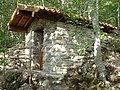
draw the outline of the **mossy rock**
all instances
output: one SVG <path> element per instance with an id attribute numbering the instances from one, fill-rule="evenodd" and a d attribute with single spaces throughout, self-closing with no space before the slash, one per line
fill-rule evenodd
<path id="1" fill-rule="evenodd" d="M 2 84 L 1 87 L 2 85 L 2 89 L 9 90 L 15 90 L 21 86 L 23 82 L 22 73 L 13 71 L 5 71 L 7 72 L 3 73 L 4 80 L 3 80 L 1 84 Z"/>
<path id="2" fill-rule="evenodd" d="M 120 40 L 117 40 L 113 42 L 114 50 L 119 53 L 120 53 Z"/>

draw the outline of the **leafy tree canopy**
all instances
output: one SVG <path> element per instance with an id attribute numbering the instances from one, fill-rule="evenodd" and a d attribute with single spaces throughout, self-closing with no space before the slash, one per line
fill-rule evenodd
<path id="1" fill-rule="evenodd" d="M 15 43 L 16 41 L 19 42 L 19 40 L 15 38 L 18 37 L 23 37 L 23 36 L 17 33 L 16 35 L 16 33 L 14 34 L 10 32 L 7 32 L 7 24 L 12 14 L 14 9 L 15 9 L 17 3 L 29 4 L 34 5 L 40 5 L 44 6 L 49 7 L 60 10 L 62 12 L 66 13 L 71 17 L 78 17 L 82 16 L 84 17 L 88 17 L 88 2 L 90 1 L 86 0 L 0 0 L 0 22 L 1 20 L 0 25 L 0 47 L 2 47 L 6 46 L 10 47 L 14 44 L 16 44 L 12 42 L 14 41 Z M 100 21 L 106 22 L 114 25 L 117 25 L 117 13 L 118 1 L 116 0 L 101 0 L 99 3 L 99 17 Z M 14 37 L 15 36 L 17 37 Z"/>

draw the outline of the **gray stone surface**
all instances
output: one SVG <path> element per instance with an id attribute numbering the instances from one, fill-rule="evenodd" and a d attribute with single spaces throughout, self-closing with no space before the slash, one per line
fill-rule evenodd
<path id="1" fill-rule="evenodd" d="M 18 89 L 16 90 L 33 90 L 30 86 L 29 84 L 25 83 Z"/>
<path id="2" fill-rule="evenodd" d="M 60 78 L 63 78 L 66 73 L 67 73 L 67 69 L 71 67 L 77 66 L 81 66 L 83 62 L 81 57 L 79 58 L 78 58 L 79 56 L 75 52 L 74 48 L 77 43 L 75 36 L 74 38 L 74 33 L 81 30 L 81 27 L 70 25 L 72 24 L 67 24 L 60 22 L 56 22 L 45 20 L 40 20 L 42 19 L 37 20 L 36 18 L 29 28 L 30 33 L 31 31 L 33 32 L 31 35 L 32 38 L 34 38 L 30 40 L 31 44 L 28 43 L 30 42 L 26 42 L 26 45 L 29 45 L 38 46 L 43 45 L 43 70 L 37 76 L 40 82 L 39 82 L 41 86 L 38 90 L 40 89 L 41 90 L 68 90 L 68 87 L 64 85 L 59 85 L 61 84 L 56 82 L 60 82 Z M 32 54 L 33 54 L 33 60 L 37 61 L 38 58 L 39 61 L 39 56 L 35 56 L 37 55 L 39 55 L 40 48 L 34 48 Z M 37 31 L 41 33 L 36 33 L 36 30 L 43 30 L 43 34 L 39 31 Z M 88 36 L 92 35 L 91 34 L 90 31 L 87 31 Z M 42 41 L 41 39 L 43 38 L 39 38 L 43 35 L 44 40 Z M 55 78 L 52 80 L 48 78 L 48 77 Z M 30 35 L 29 32 L 28 35 Z M 81 38 L 80 40 L 82 40 Z M 53 88 L 54 86 L 54 89 Z M 53 89 L 50 89 L 51 88 Z"/>
<path id="3" fill-rule="evenodd" d="M 74 26 L 70 24 L 66 24 L 61 22 L 56 22 L 45 20 L 39 19 L 38 21 L 36 18 L 29 28 L 30 33 L 32 30 L 31 36 L 29 36 L 30 34 L 28 33 L 28 36 L 32 38 L 30 42 L 31 42 L 31 45 L 28 41 L 28 44 L 26 39 L 26 45 L 30 45 L 37 46 L 43 45 L 43 72 L 45 72 L 48 74 L 46 75 L 54 76 L 58 75 L 59 76 L 63 76 L 59 74 L 63 74 L 63 75 L 67 73 L 67 69 L 73 66 L 78 65 L 76 66 L 82 65 L 82 60 L 76 60 L 76 56 L 79 56 L 75 53 L 74 48 L 76 43 L 77 43 L 76 39 L 73 34 L 76 32 L 80 31 L 82 28 L 79 26 Z M 32 54 L 33 54 L 33 58 L 34 62 L 39 62 L 40 48 L 34 48 Z M 91 38 L 92 32 L 87 30 L 86 34 Z M 42 35 L 44 39 L 44 40 L 41 39 Z M 43 30 L 43 35 L 41 31 L 41 30 Z M 78 63 L 80 64 L 77 64 Z"/>

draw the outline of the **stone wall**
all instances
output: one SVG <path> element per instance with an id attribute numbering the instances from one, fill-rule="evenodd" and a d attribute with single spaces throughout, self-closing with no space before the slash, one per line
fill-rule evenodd
<path id="1" fill-rule="evenodd" d="M 47 74 L 51 76 L 62 77 L 67 73 L 67 69 L 71 67 L 78 66 L 76 65 L 81 65 L 82 63 L 82 59 L 77 60 L 79 59 L 75 58 L 78 57 L 77 52 L 76 54 L 74 48 L 76 43 L 77 43 L 75 36 L 74 38 L 74 33 L 83 29 L 82 27 L 78 26 L 74 26 L 70 24 L 66 24 L 61 22 L 58 22 L 52 25 L 50 25 L 50 27 L 45 28 L 44 31 L 44 45 L 43 43 L 44 49 L 44 69 L 47 73 Z M 87 31 L 85 35 L 91 36 L 91 31 Z M 83 38 L 82 36 L 81 38 Z"/>
<path id="2" fill-rule="evenodd" d="M 33 70 L 33 78 L 38 80 L 39 86 L 40 84 L 39 90 L 69 90 L 70 87 L 69 83 L 69 79 L 67 84 L 65 81 L 62 82 L 61 80 L 65 80 L 64 79 L 66 74 L 68 73 L 68 69 L 70 68 L 74 68 L 82 65 L 84 61 L 83 60 L 84 56 L 80 56 L 76 53 L 74 49 L 76 44 L 79 44 L 77 39 L 74 35 L 75 33 L 79 33 L 82 29 L 83 30 L 85 31 L 84 35 L 91 38 L 91 30 L 89 30 L 85 28 L 78 26 L 74 26 L 70 24 L 66 24 L 61 22 L 55 22 L 39 19 L 41 20 L 36 20 L 34 21 L 29 29 L 30 31 L 33 30 L 41 30 L 40 28 L 44 29 L 43 30 L 43 34 L 44 38 L 43 43 L 43 70 L 38 72 L 37 70 L 37 72 Z M 41 34 L 37 33 L 34 32 L 34 45 L 37 46 L 37 42 L 38 43 L 42 40 L 38 39 L 41 37 L 39 35 Z M 84 47 L 84 41 L 83 37 L 79 36 L 81 37 L 78 36 L 80 41 Z M 35 49 L 36 53 L 32 54 L 35 55 L 39 53 L 39 49 Z M 38 35 L 36 35 L 36 34 L 40 34 Z M 33 60 L 35 60 L 34 58 Z"/>
<path id="3" fill-rule="evenodd" d="M 46 71 L 48 75 L 53 75 L 62 77 L 63 75 L 67 73 L 67 68 L 71 67 L 72 65 L 73 67 L 73 60 L 75 56 L 74 49 L 73 51 L 74 44 L 73 40 L 74 40 L 72 36 L 71 38 L 71 33 L 70 29 L 74 31 L 76 29 L 71 26 L 73 25 L 66 25 L 62 23 L 56 23 L 53 25 L 51 25 L 52 27 L 44 29 L 44 42 L 43 47 L 44 45 L 44 67 L 43 67 L 45 71 Z"/>
<path id="4" fill-rule="evenodd" d="M 42 19 L 37 20 L 36 18 L 29 28 L 29 32 L 33 33 L 32 39 L 31 40 L 32 44 L 28 44 L 26 43 L 27 46 L 31 45 L 36 47 L 35 49 L 34 47 L 32 54 L 33 52 L 33 61 L 35 61 L 39 62 L 39 56 L 35 58 L 35 55 L 40 55 L 40 50 L 39 46 L 37 49 L 37 46 L 43 45 L 43 68 L 42 72 L 46 73 L 44 74 L 46 75 L 56 77 L 62 77 L 67 73 L 67 69 L 71 67 L 73 67 L 77 65 L 81 65 L 82 63 L 82 59 L 79 59 L 75 57 L 84 58 L 79 56 L 75 53 L 75 44 L 79 43 L 78 42 L 76 39 L 76 36 L 75 38 L 74 33 L 78 33 L 82 30 L 86 31 L 84 32 L 85 36 L 87 36 L 91 38 L 91 31 L 82 27 L 78 26 L 73 26 L 73 25 L 60 22 L 56 22 L 45 20 L 40 20 Z M 41 36 L 43 35 L 43 41 L 41 40 Z M 43 30 L 43 34 L 42 34 L 41 30 Z M 83 38 L 84 37 L 79 38 L 82 40 Z M 30 35 L 30 33 L 27 34 Z"/>
<path id="5" fill-rule="evenodd" d="M 79 26 L 74 26 L 70 24 L 66 24 L 61 22 L 56 22 L 45 20 L 38 19 L 40 20 L 38 20 L 36 19 L 29 28 L 30 33 L 32 30 L 33 32 L 33 40 L 31 39 L 32 44 L 33 42 L 33 46 L 39 46 L 41 44 L 42 44 L 40 37 L 40 35 L 42 35 L 44 36 L 43 45 L 43 70 L 40 72 L 43 72 L 46 76 L 50 76 L 60 78 L 65 77 L 63 76 L 67 73 L 67 69 L 74 66 L 78 65 L 78 66 L 82 64 L 82 59 L 75 58 L 78 57 L 77 52 L 76 54 L 74 48 L 76 43 L 77 43 L 76 39 L 73 34 L 78 31 L 82 30 L 83 28 Z M 35 55 L 39 55 L 40 48 L 37 48 L 33 50 L 33 58 Z M 92 34 L 88 32 L 85 33 L 89 36 Z M 38 33 L 41 30 L 43 30 L 43 34 Z M 33 60 L 37 61 L 34 57 Z M 37 59 L 38 58 L 39 60 L 39 57 L 35 58 Z M 40 44 L 38 45 L 39 42 Z M 36 32 L 37 31 L 37 34 Z M 29 33 L 28 34 L 29 36 Z"/>

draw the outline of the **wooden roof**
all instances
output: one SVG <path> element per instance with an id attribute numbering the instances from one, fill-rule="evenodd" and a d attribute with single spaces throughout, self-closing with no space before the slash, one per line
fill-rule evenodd
<path id="1" fill-rule="evenodd" d="M 42 19 L 46 19 L 50 20 L 55 21 L 65 22 L 66 20 L 66 15 L 56 10 L 47 8 L 46 7 L 38 6 L 34 6 L 22 4 L 18 4 L 17 7 L 13 13 L 9 22 L 8 23 L 8 30 L 18 32 L 27 32 L 27 28 L 29 27 L 32 22 L 34 18 Z M 114 30 L 117 28 L 109 24 L 100 22 L 99 23 L 102 27 L 100 28 L 104 31 L 108 31 L 109 33 L 109 31 Z M 84 22 L 87 21 L 91 21 L 84 18 L 80 18 L 79 20 Z"/>
<path id="2" fill-rule="evenodd" d="M 53 9 L 46 8 L 41 6 L 34 6 L 22 4 L 18 4 L 17 7 L 13 13 L 9 22 L 8 23 L 8 30 L 18 32 L 26 32 L 28 27 L 29 27 L 32 22 L 34 18 L 45 19 L 56 21 L 65 21 L 64 15 L 65 17 L 65 15 L 61 13 L 60 12 Z"/>

